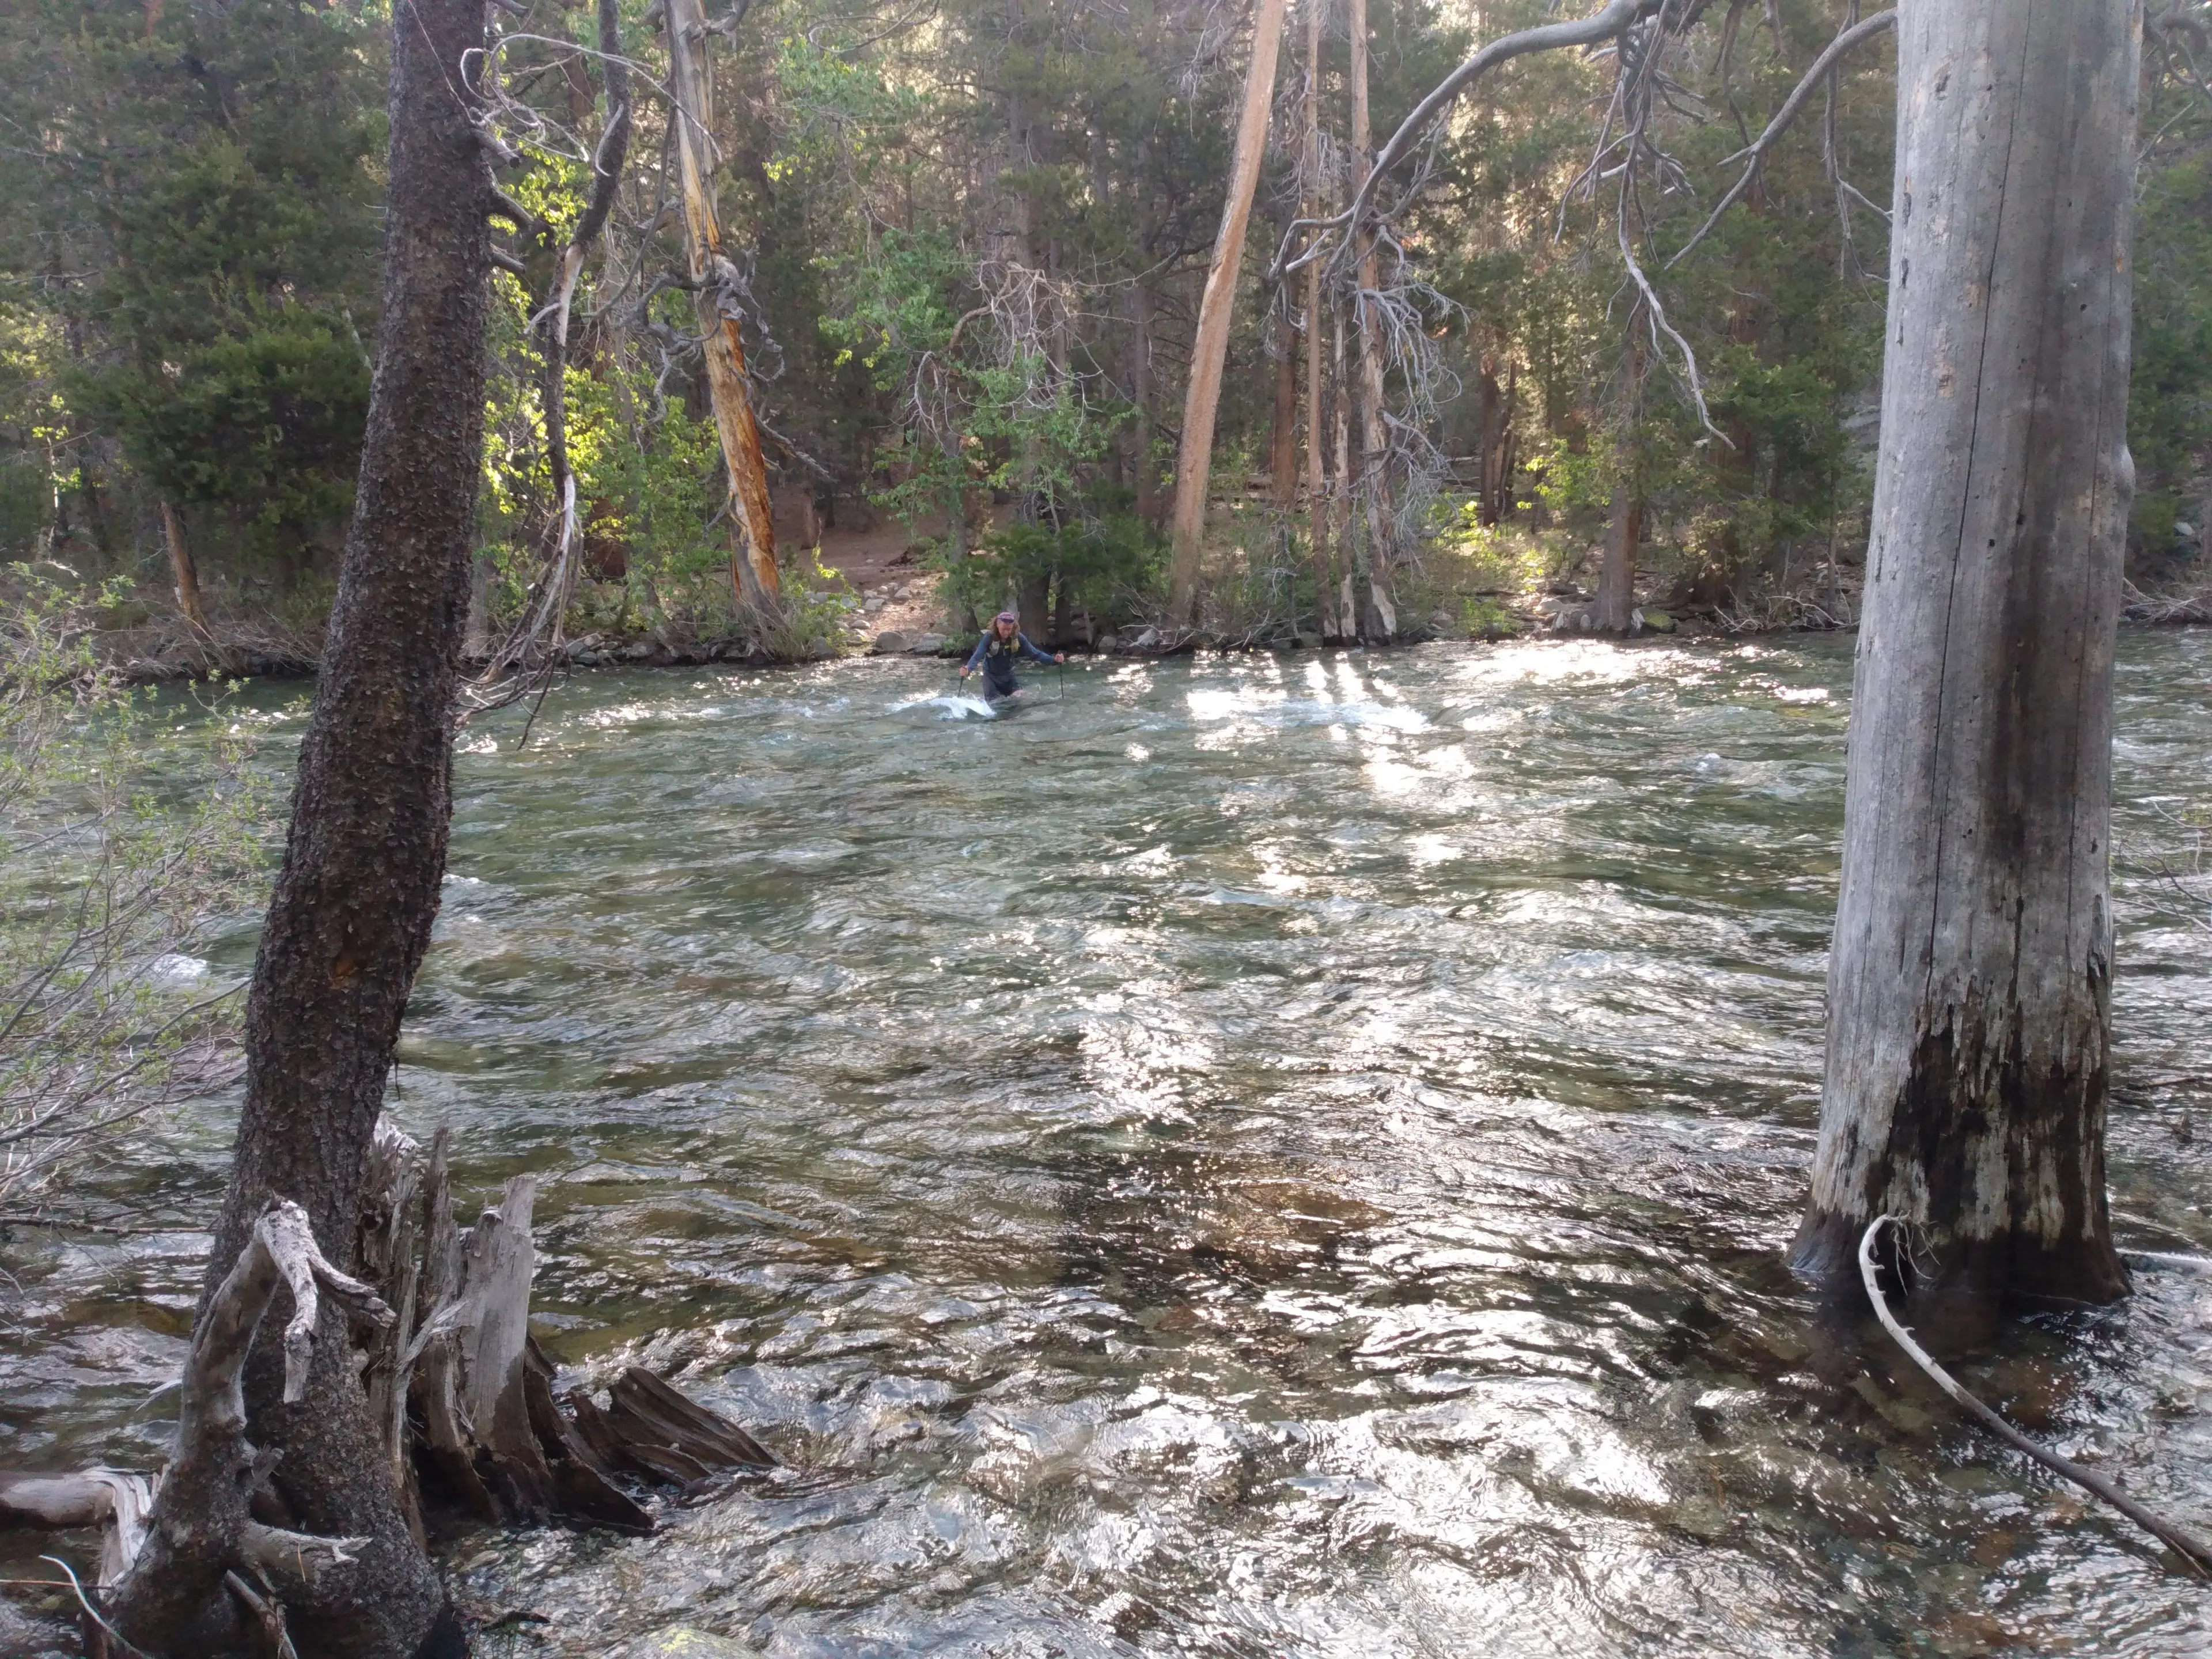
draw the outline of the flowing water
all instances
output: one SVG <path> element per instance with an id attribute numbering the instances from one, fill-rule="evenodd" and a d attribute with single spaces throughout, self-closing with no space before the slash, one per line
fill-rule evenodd
<path id="1" fill-rule="evenodd" d="M 2146 1540 L 1972 1435 L 1863 1328 L 1822 1319 L 1783 1267 L 1812 1146 L 1841 803 L 1848 641 L 1719 646 L 1513 645 L 1073 666 L 987 719 L 928 664 L 849 661 L 804 671 L 600 673 L 562 688 L 519 754 L 511 722 L 465 734 L 445 913 L 409 1022 L 394 1111 L 412 1129 L 453 1124 L 471 1199 L 518 1170 L 539 1176 L 540 1334 L 568 1365 L 641 1357 L 753 1428 L 790 1467 L 678 1504 L 651 1540 L 562 1531 L 463 1534 L 448 1552 L 457 1588 L 502 1654 L 617 1655 L 677 1625 L 778 1656 L 1443 1656 L 2204 1652 L 2208 1588 L 2168 1571 Z M 2212 636 L 2129 635 L 2118 727 L 2124 880 L 2113 1183 L 2125 1243 L 2171 1249 L 2212 1247 L 2208 1156 L 2186 1133 L 2212 1013 L 2207 942 L 2144 859 L 2212 803 Z M 0 1463 L 156 1460 L 163 1407 L 146 1395 L 177 1364 L 204 1238 L 184 1232 L 62 1246 L 26 1231 L 3 1254 L 21 1284 L 0 1352 Z M 2023 1421 L 2183 1516 L 2212 1524 L 2212 1280 L 2146 1275 L 2125 1307 L 2076 1324 L 2017 1328 L 1971 1378 Z M 98 1179 L 143 1216 L 204 1218 L 220 1184 L 225 1124 L 211 1112 Z M 244 934 L 215 970 L 244 971 Z"/>

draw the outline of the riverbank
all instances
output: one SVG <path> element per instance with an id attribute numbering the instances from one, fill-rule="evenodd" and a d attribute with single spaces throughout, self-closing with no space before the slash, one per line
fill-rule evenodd
<path id="1" fill-rule="evenodd" d="M 846 625 L 810 635 L 799 654 L 771 653 L 749 631 L 640 617 L 628 628 L 592 629 L 563 641 L 567 668 L 669 667 L 729 662 L 761 668 L 848 655 L 939 657 L 964 653 L 974 633 L 940 599 L 943 577 L 927 563 L 928 537 L 908 526 L 887 523 L 823 532 L 820 547 L 801 550 L 816 562 L 814 595 L 842 605 Z M 134 684 L 313 675 L 320 653 L 322 630 L 258 611 L 215 611 L 198 627 L 157 601 L 145 602 L 131 626 L 101 630 L 97 642 L 102 659 Z M 1437 589 L 1425 606 L 1408 606 L 1394 643 L 1589 637 L 1594 585 L 1570 578 L 1512 590 L 1492 586 Z M 1636 634 L 1701 638 L 1759 638 L 1854 629 L 1859 600 L 1855 571 L 1840 585 L 1831 580 L 1748 599 L 1680 602 L 1654 593 L 1636 612 Z M 1056 649 L 1105 655 L 1160 658 L 1203 650 L 1321 648 L 1318 635 L 1274 626 L 1175 629 L 1140 599 L 1131 599 L 1133 618 L 1105 626 L 1078 612 L 1065 632 L 1044 642 Z M 2148 590 L 2124 582 L 2121 622 L 2149 627 L 2212 625 L 2212 577 L 2191 577 Z"/>

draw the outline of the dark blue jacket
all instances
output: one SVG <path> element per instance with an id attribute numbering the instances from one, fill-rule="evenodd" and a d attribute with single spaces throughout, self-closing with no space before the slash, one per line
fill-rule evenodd
<path id="1" fill-rule="evenodd" d="M 1000 640 L 994 625 L 988 629 L 969 659 L 967 666 L 971 672 L 981 665 L 993 689 L 1008 692 L 1016 688 L 1012 667 L 1018 654 L 1049 665 L 1054 660 L 1051 655 L 1036 647 L 1018 629 L 1012 640 Z"/>

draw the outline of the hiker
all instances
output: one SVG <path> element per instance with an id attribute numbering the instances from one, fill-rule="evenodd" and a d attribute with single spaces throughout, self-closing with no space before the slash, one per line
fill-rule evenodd
<path id="1" fill-rule="evenodd" d="M 1024 654 L 1036 661 L 1048 664 L 1065 663 L 1065 653 L 1048 653 L 1037 648 L 1019 631 L 1018 614 L 1011 611 L 1001 612 L 993 620 L 959 674 L 963 682 L 980 665 L 985 672 L 988 696 L 993 698 L 1008 697 L 1018 690 L 1013 672 L 1016 657 Z"/>

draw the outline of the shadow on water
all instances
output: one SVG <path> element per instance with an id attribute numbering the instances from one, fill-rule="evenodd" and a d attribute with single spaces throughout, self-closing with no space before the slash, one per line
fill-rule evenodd
<path id="1" fill-rule="evenodd" d="M 1728 647 L 1531 646 L 1089 665 L 1010 720 L 977 718 L 924 665 L 854 662 L 783 675 L 605 674 L 564 688 L 520 754 L 470 736 L 440 936 L 410 1013 L 395 1111 L 417 1129 L 450 1119 L 477 1190 L 524 1169 L 540 1175 L 541 1336 L 579 1370 L 642 1355 L 745 1419 L 803 1473 L 702 1498 L 649 1542 L 566 1533 L 467 1537 L 453 1565 L 473 1607 L 544 1615 L 487 1638 L 487 1651 L 599 1656 L 675 1623 L 779 1654 L 1222 1655 L 2182 1653 L 2204 1643 L 2203 1589 L 2163 1572 L 2142 1541 L 1971 1437 L 1864 1328 L 1824 1325 L 1783 1267 L 1815 1127 L 1822 975 L 1840 822 L 1847 646 L 1820 641 Z M 155 1458 L 161 1411 L 144 1398 L 177 1358 L 204 1240 L 181 1234 L 6 1251 L 24 1288 L 0 1350 L 7 1462 Z M 2021 1326 L 1968 1379 L 2019 1417 L 2186 1516 L 2212 1513 L 2212 1372 L 2201 1289 L 2148 1279 L 2126 1309 L 2076 1326 Z M 2135 635 L 2124 641 L 2118 750 L 2123 845 L 2212 798 L 2212 641 Z M 2199 1073 L 2212 986 L 2185 918 L 2124 880 L 2118 1033 L 2131 1079 Z M 2203 1247 L 2205 1156 L 2172 1135 L 2184 1094 L 2139 1082 L 2114 1107 L 2114 1194 L 2135 1241 Z M 224 1115 L 210 1109 L 103 1177 L 118 1200 L 204 1216 L 220 1179 Z"/>

